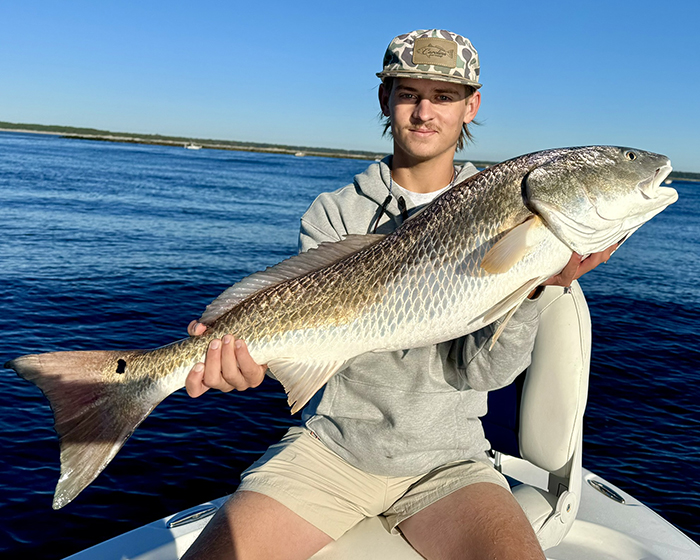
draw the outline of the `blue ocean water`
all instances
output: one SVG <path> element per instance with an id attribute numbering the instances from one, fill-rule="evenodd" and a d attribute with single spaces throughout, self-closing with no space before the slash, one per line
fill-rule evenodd
<path id="1" fill-rule="evenodd" d="M 235 281 L 295 253 L 300 216 L 318 193 L 340 187 L 368 165 L 363 161 L 84 141 L 41 135 L 0 133 L 0 309 L 5 325 L 0 342 L 0 364 L 21 354 L 60 350 L 155 347 L 185 336 L 186 326 L 218 294 Z M 697 337 L 700 313 L 698 234 L 700 230 L 700 186 L 678 182 L 679 201 L 636 233 L 609 263 L 582 279 L 593 317 L 594 335 L 592 374 L 584 437 L 584 464 L 646 503 L 698 541 L 700 537 L 698 474 L 700 470 L 700 352 Z M 40 391 L 8 370 L 0 369 L 0 473 L 0 555 L 60 558 L 135 527 L 235 490 L 240 472 L 293 423 L 280 388 L 269 379 L 259 389 L 237 394 L 208 393 L 195 401 L 178 391 L 149 416 L 103 473 L 75 501 L 57 512 L 50 505 L 59 470 L 58 449 L 49 408 Z"/>

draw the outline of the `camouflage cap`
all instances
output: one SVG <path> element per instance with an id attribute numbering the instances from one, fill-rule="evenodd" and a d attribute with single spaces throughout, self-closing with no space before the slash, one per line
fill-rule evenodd
<path id="1" fill-rule="evenodd" d="M 482 85 L 478 82 L 480 70 L 478 53 L 469 40 L 463 36 L 444 30 L 431 29 L 433 30 L 418 30 L 395 37 L 389 45 L 384 56 L 383 69 L 377 76 L 382 80 L 387 77 L 396 77 L 430 79 L 468 85 L 478 89 Z"/>

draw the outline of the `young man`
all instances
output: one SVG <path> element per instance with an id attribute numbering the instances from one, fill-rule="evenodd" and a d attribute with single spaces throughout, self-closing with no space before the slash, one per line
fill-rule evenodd
<path id="1" fill-rule="evenodd" d="M 545 558 L 531 527 L 502 477 L 485 457 L 488 446 L 478 417 L 485 415 L 487 391 L 507 385 L 528 366 L 538 323 L 534 302 L 526 301 L 510 320 L 492 351 L 485 347 L 499 322 L 460 339 L 428 347 L 359 356 L 317 393 L 302 413 L 302 426 L 292 429 L 242 476 L 241 486 L 204 531 L 184 558 L 306 559 L 367 516 L 384 515 L 392 531 L 400 532 L 424 558 Z M 420 30 L 394 38 L 386 51 L 378 96 L 382 112 L 388 120 L 394 145 L 393 154 L 356 177 L 354 183 L 334 192 L 321 194 L 301 219 L 300 247 L 303 252 L 325 241 L 337 241 L 350 234 L 393 231 L 409 215 L 448 188 L 477 172 L 472 164 L 455 168 L 453 159 L 480 107 L 478 52 L 466 38 L 444 30 Z M 187 379 L 187 391 L 195 398 L 210 388 L 226 391 L 246 389 L 261 384 L 266 368 L 253 362 L 243 342 L 228 336 L 212 342 L 205 363 L 196 365 Z M 575 254 L 564 271 L 546 283 L 565 285 L 610 256 L 608 252 L 584 260 Z M 190 335 L 201 335 L 205 328 L 194 321 L 189 328 Z"/>

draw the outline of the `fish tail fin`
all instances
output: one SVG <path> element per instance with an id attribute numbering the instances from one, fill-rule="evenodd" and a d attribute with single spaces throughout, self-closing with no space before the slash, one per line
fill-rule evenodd
<path id="1" fill-rule="evenodd" d="M 136 428 L 160 402 L 172 392 L 160 384 L 142 376 L 130 375 L 129 366 L 134 358 L 146 352 L 139 350 L 126 351 L 95 351 L 47 353 L 22 356 L 5 364 L 6 368 L 14 369 L 20 376 L 38 386 L 49 400 L 54 416 L 54 427 L 59 437 L 61 472 L 54 495 L 53 508 L 59 509 L 71 501 L 98 476 L 116 454 Z"/>

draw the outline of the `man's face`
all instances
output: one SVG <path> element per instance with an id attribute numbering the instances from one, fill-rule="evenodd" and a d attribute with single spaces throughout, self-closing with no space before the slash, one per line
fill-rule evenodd
<path id="1" fill-rule="evenodd" d="M 453 155 L 464 124 L 472 121 L 478 110 L 480 103 L 480 95 L 477 90 L 467 101 L 467 89 L 464 85 L 425 79 L 396 78 L 391 91 L 380 85 L 380 103 L 384 115 L 390 117 L 392 134 L 394 141 L 394 156 L 400 158 L 403 163 L 409 164 L 427 161 L 451 151 Z"/>

